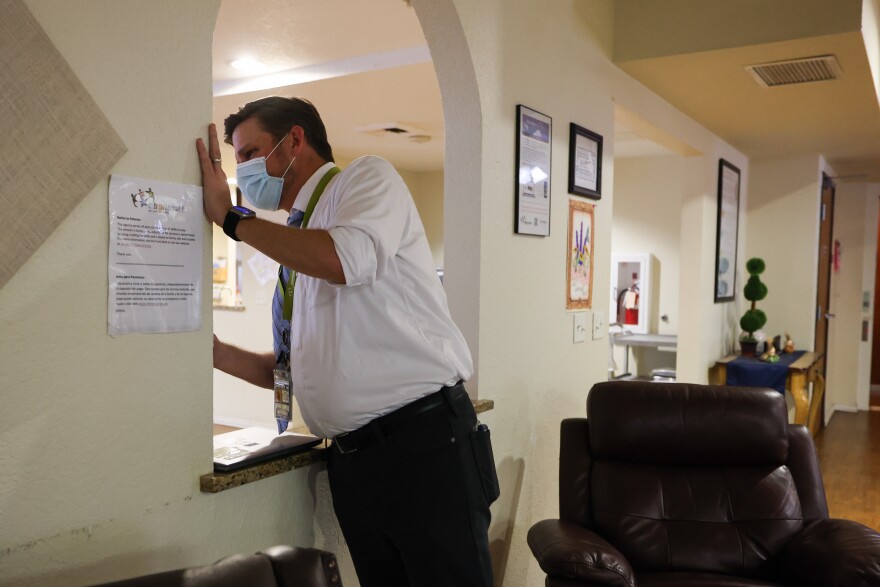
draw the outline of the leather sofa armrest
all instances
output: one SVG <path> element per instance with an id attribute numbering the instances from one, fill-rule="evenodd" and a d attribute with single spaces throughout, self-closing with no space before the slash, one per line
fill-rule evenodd
<path id="1" fill-rule="evenodd" d="M 592 584 L 618 587 L 633 587 L 635 583 L 633 570 L 624 556 L 607 541 L 594 532 L 572 523 L 551 519 L 536 523 L 528 532 L 527 541 L 542 570 L 552 577 L 588 581 Z"/>
<path id="2" fill-rule="evenodd" d="M 322 587 L 343 587 L 335 554 L 314 548 L 296 547 L 280 545 L 265 550 L 258 553 L 267 557 L 270 561 L 279 586 Z"/>
<path id="3" fill-rule="evenodd" d="M 185 568 L 135 577 L 130 579 L 101 584 L 95 587 L 238 587 L 242 585 L 257 587 L 273 587 L 278 584 L 270 563 L 264 556 L 236 554 L 222 559 L 212 564 Z"/>
<path id="4" fill-rule="evenodd" d="M 806 525 L 787 546 L 782 557 L 784 572 L 790 583 L 805 587 L 855 587 L 880 585 L 880 533 L 850 520 L 834 519 L 823 519 Z"/>

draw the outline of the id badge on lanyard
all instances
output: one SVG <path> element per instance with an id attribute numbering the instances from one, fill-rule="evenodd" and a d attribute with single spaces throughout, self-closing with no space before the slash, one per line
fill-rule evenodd
<path id="1" fill-rule="evenodd" d="M 292 405 L 291 380 L 289 368 L 277 368 L 273 371 L 274 411 L 279 434 L 284 432 L 292 419 Z M 301 227 L 306 228 L 316 204 L 330 180 L 341 171 L 338 167 L 334 167 L 326 172 L 316 187 L 304 215 Z M 296 276 L 296 272 L 291 272 L 288 283 L 284 284 L 282 277 L 281 268 L 279 268 L 279 286 L 284 295 L 283 306 L 283 317 L 288 323 L 292 320 L 293 298 Z"/>
<path id="2" fill-rule="evenodd" d="M 274 410 L 275 416 L 278 426 L 278 434 L 283 433 L 292 419 L 292 403 L 290 377 L 290 373 L 288 369 L 273 369 L 274 389 Z"/>

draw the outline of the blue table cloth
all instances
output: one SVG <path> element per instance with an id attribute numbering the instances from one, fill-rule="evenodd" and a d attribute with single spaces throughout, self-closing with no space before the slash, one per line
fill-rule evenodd
<path id="1" fill-rule="evenodd" d="M 756 357 L 748 357 L 740 356 L 727 364 L 726 386 L 764 387 L 774 389 L 780 393 L 785 394 L 788 367 L 807 351 L 794 351 L 796 352 L 780 354 L 780 362 L 772 363 L 765 362 Z"/>

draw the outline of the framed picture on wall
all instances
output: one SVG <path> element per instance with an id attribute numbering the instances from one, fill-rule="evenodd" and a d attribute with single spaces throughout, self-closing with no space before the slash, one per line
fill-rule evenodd
<path id="1" fill-rule="evenodd" d="M 515 233 L 542 236 L 550 236 L 550 191 L 552 127 L 552 121 L 550 117 L 522 105 L 517 105 L 517 112 L 516 172 L 515 217 Z"/>
<path id="2" fill-rule="evenodd" d="M 568 191 L 570 193 L 598 200 L 601 196 L 601 177 L 603 137 L 572 122 L 570 128 L 569 173 Z"/>
<path id="3" fill-rule="evenodd" d="M 567 294 L 566 309 L 573 310 L 590 309 L 592 304 L 593 259 L 594 255 L 594 212 L 595 206 L 584 202 L 570 199 L 569 204 L 568 246 L 567 257 Z"/>
<path id="4" fill-rule="evenodd" d="M 723 159 L 719 159 L 716 249 L 714 302 L 724 302 L 733 301 L 735 297 L 736 285 L 735 281 L 737 262 L 738 228 L 740 183 L 740 169 Z"/>

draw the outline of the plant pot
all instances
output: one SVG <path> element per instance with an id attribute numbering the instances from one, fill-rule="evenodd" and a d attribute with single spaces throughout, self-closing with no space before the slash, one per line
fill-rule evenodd
<path id="1" fill-rule="evenodd" d="M 741 356 L 750 356 L 752 357 L 756 355 L 756 351 L 758 342 L 754 342 L 740 341 L 741 349 Z"/>

